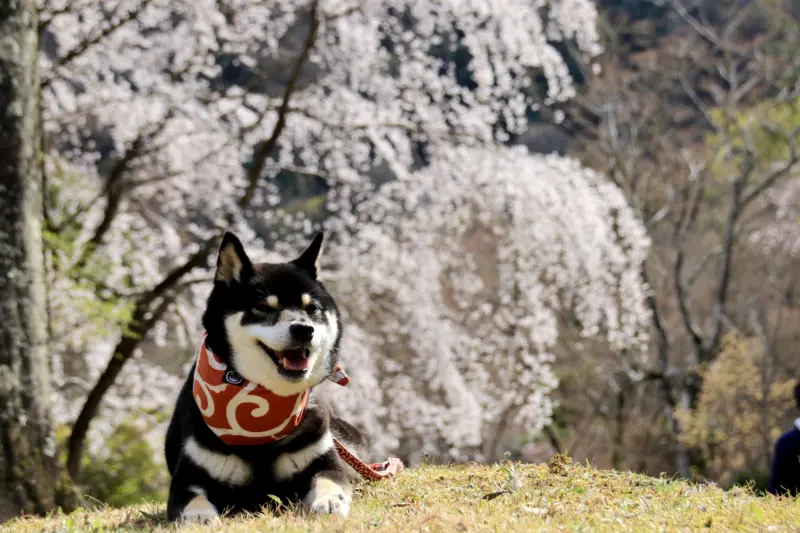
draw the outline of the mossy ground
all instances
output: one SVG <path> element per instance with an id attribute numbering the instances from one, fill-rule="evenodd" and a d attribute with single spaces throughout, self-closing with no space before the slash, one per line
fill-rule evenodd
<path id="1" fill-rule="evenodd" d="M 725 491 L 710 485 L 694 485 L 671 479 L 662 479 L 614 471 L 602 471 L 574 464 L 559 456 L 549 465 L 478 465 L 422 466 L 404 471 L 394 480 L 359 485 L 350 517 L 311 517 L 298 510 L 288 510 L 280 515 L 266 514 L 225 519 L 213 526 L 182 526 L 181 531 L 269 532 L 284 533 L 307 532 L 459 532 L 604 531 L 685 531 L 694 530 L 731 531 L 800 531 L 800 498 L 760 497 L 745 489 Z M 176 529 L 165 521 L 164 506 L 152 504 L 120 509 L 104 508 L 38 519 L 32 518 L 17 519 L 0 527 L 1 533 L 141 531 L 168 531 Z"/>

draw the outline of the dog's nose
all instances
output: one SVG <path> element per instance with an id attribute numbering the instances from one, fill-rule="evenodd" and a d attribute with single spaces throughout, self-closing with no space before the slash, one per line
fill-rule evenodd
<path id="1" fill-rule="evenodd" d="M 292 324 L 290 327 L 290 334 L 294 340 L 301 342 L 308 342 L 312 339 L 314 331 L 314 327 L 310 325 L 304 324 Z"/>

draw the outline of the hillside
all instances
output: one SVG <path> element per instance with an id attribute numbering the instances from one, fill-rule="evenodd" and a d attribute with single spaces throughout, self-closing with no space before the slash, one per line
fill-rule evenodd
<path id="1" fill-rule="evenodd" d="M 347 520 L 332 517 L 310 518 L 291 511 L 280 517 L 266 515 L 225 520 L 222 528 L 186 527 L 182 531 L 281 532 L 375 531 L 380 532 L 520 531 L 672 531 L 710 528 L 715 531 L 797 531 L 800 527 L 800 499 L 760 498 L 743 489 L 726 492 L 712 486 L 694 486 L 683 482 L 612 471 L 603 471 L 571 464 L 559 456 L 548 465 L 454 466 L 424 466 L 403 472 L 397 480 L 360 486 L 351 515 Z M 56 516 L 46 519 L 19 519 L 0 527 L 0 533 L 140 531 L 166 531 L 170 529 L 164 520 L 163 506 L 145 505 L 137 508 L 79 511 L 69 516 Z"/>

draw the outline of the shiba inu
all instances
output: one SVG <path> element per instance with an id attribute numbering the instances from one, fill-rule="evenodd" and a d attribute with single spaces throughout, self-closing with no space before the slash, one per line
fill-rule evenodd
<path id="1" fill-rule="evenodd" d="M 353 426 L 331 416 L 325 405 L 313 396 L 311 390 L 327 378 L 340 382 L 347 379 L 337 366 L 338 348 L 342 331 L 341 318 L 335 301 L 317 277 L 323 237 L 321 232 L 297 259 L 281 264 L 252 263 L 237 236 L 227 232 L 219 248 L 214 283 L 202 318 L 205 334 L 199 345 L 196 360 L 178 398 L 165 441 L 166 459 L 171 478 L 167 512 L 170 520 L 209 522 L 224 512 L 256 511 L 277 501 L 301 504 L 313 513 L 348 514 L 355 472 L 336 453 L 343 441 L 354 449 L 362 448 L 365 440 Z"/>

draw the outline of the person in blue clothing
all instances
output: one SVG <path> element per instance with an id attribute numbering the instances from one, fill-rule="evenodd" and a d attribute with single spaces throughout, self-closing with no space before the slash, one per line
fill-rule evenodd
<path id="1" fill-rule="evenodd" d="M 777 495 L 800 495 L 800 418 L 796 418 L 792 429 L 780 437 L 776 443 L 769 484 L 768 492 Z M 800 413 L 800 381 L 794 388 L 794 395 L 797 408 Z"/>

